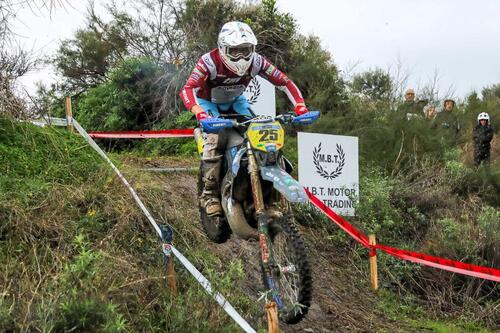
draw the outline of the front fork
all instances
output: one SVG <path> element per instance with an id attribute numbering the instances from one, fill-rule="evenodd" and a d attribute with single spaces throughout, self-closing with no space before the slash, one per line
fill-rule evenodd
<path id="1" fill-rule="evenodd" d="M 272 245 L 269 233 L 269 220 L 265 211 L 266 209 L 263 197 L 262 189 L 259 166 L 256 159 L 255 155 L 249 142 L 247 144 L 247 154 L 249 166 L 248 169 L 250 176 L 252 192 L 255 210 L 258 222 L 258 229 L 261 253 L 262 268 L 266 274 L 268 284 L 273 300 L 277 303 L 278 308 L 282 308 L 283 304 L 277 292 L 275 281 L 273 274 L 273 267 L 275 267 L 274 259 L 272 255 Z"/>

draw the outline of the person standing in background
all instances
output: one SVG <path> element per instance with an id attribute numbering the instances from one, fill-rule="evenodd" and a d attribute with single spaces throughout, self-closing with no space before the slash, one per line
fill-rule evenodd
<path id="1" fill-rule="evenodd" d="M 442 130 L 443 138 L 445 138 L 449 141 L 455 143 L 457 141 L 461 127 L 457 117 L 454 111 L 455 101 L 451 99 L 446 99 L 443 104 L 443 111 L 438 113 L 435 119 L 435 125 L 437 128 Z"/>
<path id="2" fill-rule="evenodd" d="M 426 118 L 430 120 L 434 120 L 437 114 L 436 108 L 432 105 L 430 105 L 425 108 L 424 107 L 424 111 Z"/>
<path id="3" fill-rule="evenodd" d="M 400 115 L 402 119 L 403 118 L 407 117 L 407 114 L 411 114 L 415 113 L 415 108 L 416 110 L 417 105 L 415 101 L 415 91 L 411 88 L 406 90 L 404 97 L 404 101 L 398 106 L 397 111 Z"/>
<path id="4" fill-rule="evenodd" d="M 474 157 L 474 162 L 475 166 L 479 166 L 483 164 L 488 164 L 490 160 L 491 142 L 493 138 L 494 132 L 492 125 L 491 127 L 490 118 L 488 113 L 483 112 L 478 115 L 477 120 L 477 124 L 473 130 Z"/>

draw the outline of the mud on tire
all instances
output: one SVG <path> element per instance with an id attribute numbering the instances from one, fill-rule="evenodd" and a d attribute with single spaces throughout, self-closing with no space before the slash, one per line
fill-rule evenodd
<path id="1" fill-rule="evenodd" d="M 203 191 L 203 182 L 201 168 L 201 164 L 198 179 L 197 189 L 200 220 L 204 231 L 208 238 L 212 241 L 216 243 L 224 243 L 230 238 L 231 234 L 231 230 L 227 221 L 224 216 L 210 217 L 206 214 L 206 212 L 204 208 L 201 204 L 200 198 Z"/>

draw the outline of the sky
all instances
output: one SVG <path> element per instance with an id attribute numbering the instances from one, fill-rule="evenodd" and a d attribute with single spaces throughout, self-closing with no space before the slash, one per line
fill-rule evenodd
<path id="1" fill-rule="evenodd" d="M 439 79 L 439 88 L 443 96 L 450 88 L 455 97 L 463 97 L 473 90 L 479 91 L 485 86 L 500 82 L 500 0 L 352 0 L 347 1 L 333 0 L 328 1 L 310 0 L 276 0 L 280 11 L 291 13 L 296 20 L 302 33 L 315 35 L 320 38 L 324 47 L 331 52 L 334 61 L 344 72 L 355 73 L 377 67 L 384 69 L 390 68 L 394 70 L 398 62 L 402 64 L 404 70 L 410 74 L 408 86 L 417 90 L 432 80 L 437 71 Z M 58 8 L 50 14 L 36 14 L 28 8 L 19 10 L 14 29 L 21 45 L 39 55 L 53 55 L 61 40 L 71 38 L 78 28 L 84 27 L 87 2 L 68 0 L 63 8 Z M 57 78 L 48 67 L 27 75 L 21 82 L 32 93 L 35 81 L 54 82 Z M 98 8 L 105 0 L 95 0 Z"/>

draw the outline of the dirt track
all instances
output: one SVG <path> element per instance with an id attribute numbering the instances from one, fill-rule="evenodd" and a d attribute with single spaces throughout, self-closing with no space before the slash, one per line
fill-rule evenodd
<path id="1" fill-rule="evenodd" d="M 313 270 L 313 302 L 308 314 L 304 320 L 296 325 L 281 325 L 282 332 L 412 332 L 416 329 L 389 318 L 380 308 L 380 298 L 370 290 L 368 280 L 367 272 L 356 267 L 352 261 L 349 246 L 342 248 L 335 247 L 328 239 L 328 235 L 324 230 L 306 227 L 299 227 L 309 249 L 311 265 Z M 149 173 L 147 178 L 152 179 L 163 187 L 168 197 L 170 202 L 190 202 L 188 211 L 183 211 L 181 215 L 188 215 L 193 217 L 195 230 L 190 231 L 189 234 L 204 238 L 207 246 L 225 262 L 240 259 L 246 264 L 245 278 L 238 287 L 243 289 L 257 301 L 259 293 L 263 290 L 260 276 L 259 255 L 257 243 L 237 239 L 233 236 L 227 243 L 219 245 L 213 244 L 203 235 L 198 220 L 198 215 L 196 203 L 196 173 Z M 177 160 L 165 159 L 143 159 L 127 157 L 122 159 L 128 170 L 135 172 L 147 172 L 138 170 L 142 168 L 161 167 L 192 167 L 197 165 L 197 159 L 181 159 Z M 179 211 L 170 212 L 176 216 Z M 150 207 L 155 211 L 155 207 Z"/>

